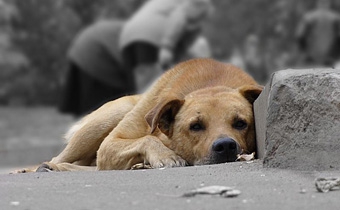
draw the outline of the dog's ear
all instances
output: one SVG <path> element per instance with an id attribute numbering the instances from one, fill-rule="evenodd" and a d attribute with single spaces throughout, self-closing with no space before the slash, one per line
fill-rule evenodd
<path id="1" fill-rule="evenodd" d="M 238 89 L 242 96 L 243 95 L 252 105 L 254 102 L 258 97 L 262 91 L 263 90 L 263 86 L 257 85 L 245 85 L 238 88 Z"/>
<path id="2" fill-rule="evenodd" d="M 151 128 L 151 133 L 152 133 L 156 130 L 157 126 L 161 131 L 162 132 L 168 136 L 172 135 L 172 127 L 174 120 L 175 116 L 181 107 L 184 103 L 184 100 L 177 99 L 173 99 L 171 100 L 167 100 L 155 106 L 153 109 L 149 111 L 145 117 L 145 118 L 147 122 Z"/>

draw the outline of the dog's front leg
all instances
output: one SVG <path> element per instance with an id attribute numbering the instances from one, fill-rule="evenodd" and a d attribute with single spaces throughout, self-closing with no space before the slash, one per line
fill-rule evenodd
<path id="1" fill-rule="evenodd" d="M 148 135 L 138 139 L 110 139 L 106 138 L 100 147 L 97 154 L 97 170 L 119 170 L 130 169 L 134 165 L 140 163 L 146 163 L 150 164 L 152 168 L 170 167 L 185 166 L 187 161 L 184 160 L 167 147 L 155 136 Z"/>
<path id="2" fill-rule="evenodd" d="M 172 167 L 176 167 L 183 166 L 187 165 L 186 161 L 179 156 L 172 150 L 165 146 L 157 137 L 153 136 L 150 135 L 143 138 L 143 142 L 141 142 L 140 148 L 142 152 L 144 158 L 144 162 L 150 164 L 152 168 Z"/>

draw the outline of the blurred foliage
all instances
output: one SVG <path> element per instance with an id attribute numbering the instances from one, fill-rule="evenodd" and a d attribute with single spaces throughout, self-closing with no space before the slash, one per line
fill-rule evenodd
<path id="1" fill-rule="evenodd" d="M 220 47 L 228 55 L 233 47 L 239 47 L 249 34 L 255 34 L 260 37 L 263 45 L 270 39 L 277 39 L 277 43 L 282 48 L 288 48 L 294 45 L 294 36 L 296 25 L 304 13 L 314 8 L 316 0 L 274 0 L 255 0 L 251 1 L 247 0 L 222 0 L 212 0 L 216 8 L 216 11 L 207 25 L 205 33 L 206 33 L 216 50 Z M 339 2 L 334 1 L 334 8 L 339 8 Z"/>
<path id="2" fill-rule="evenodd" d="M 0 0 L 0 104 L 12 103 L 27 104 L 57 104 L 60 86 L 67 64 L 65 56 L 68 47 L 72 39 L 79 30 L 101 17 L 106 17 L 127 19 L 145 0 L 11 0 Z M 295 46 L 294 35 L 296 24 L 304 12 L 313 8 L 316 0 L 275 0 L 212 0 L 215 6 L 215 12 L 207 23 L 204 33 L 211 43 L 215 57 L 219 59 L 227 59 L 235 48 L 240 48 L 247 35 L 255 34 L 260 37 L 264 52 L 274 50 L 278 53 L 285 51 L 293 51 Z M 340 3 L 335 0 L 334 9 L 339 10 Z"/>

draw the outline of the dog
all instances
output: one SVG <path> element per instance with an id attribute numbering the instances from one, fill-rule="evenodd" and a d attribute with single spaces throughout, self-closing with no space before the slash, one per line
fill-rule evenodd
<path id="1" fill-rule="evenodd" d="M 20 172 L 41 171 L 82 171 L 105 170 L 120 170 L 131 169 L 134 165 L 142 163 L 147 164 L 152 168 L 186 166 L 232 162 L 236 160 L 238 155 L 242 153 L 253 153 L 256 148 L 253 110 L 252 105 L 263 89 L 253 78 L 237 67 L 210 59 L 192 59 L 178 64 L 166 72 L 143 94 L 123 97 L 105 104 L 98 109 L 86 116 L 70 128 L 65 137 L 68 142 L 65 148 L 58 156 L 34 169 L 25 169 Z"/>

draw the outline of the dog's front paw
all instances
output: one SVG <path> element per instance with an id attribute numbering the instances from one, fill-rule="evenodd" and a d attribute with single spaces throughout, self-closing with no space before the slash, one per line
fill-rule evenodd
<path id="1" fill-rule="evenodd" d="M 16 174 L 23 173 L 34 172 L 34 170 L 29 169 L 25 168 L 23 169 L 15 170 L 10 172 L 10 174 Z"/>
<path id="2" fill-rule="evenodd" d="M 182 167 L 187 165 L 186 161 L 179 156 L 174 153 L 173 154 L 151 155 L 153 156 L 149 158 L 149 161 L 148 161 L 152 168 L 160 168 L 167 167 L 165 168 L 176 167 Z"/>
<path id="3" fill-rule="evenodd" d="M 32 166 L 32 167 L 20 169 L 19 170 L 15 170 L 8 173 L 12 174 L 16 174 L 25 173 L 35 172 L 37 168 L 37 166 Z"/>
<path id="4" fill-rule="evenodd" d="M 46 172 L 59 171 L 56 165 L 55 165 L 51 163 L 43 163 L 43 164 L 39 166 L 36 170 L 36 172 Z"/>

